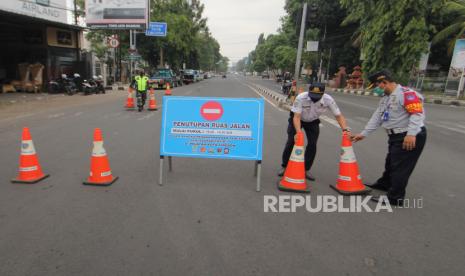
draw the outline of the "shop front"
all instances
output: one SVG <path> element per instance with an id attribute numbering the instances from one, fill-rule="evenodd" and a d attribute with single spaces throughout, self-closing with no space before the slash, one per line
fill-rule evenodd
<path id="1" fill-rule="evenodd" d="M 53 1 L 54 5 L 49 7 L 47 1 L 36 1 L 43 4 L 14 0 L 3 0 L 0 4 L 0 82 L 3 92 L 24 91 L 46 91 L 48 81 L 64 74 L 71 75 L 78 71 L 81 59 L 80 54 L 80 44 L 82 28 L 72 24 L 68 24 L 68 20 L 72 22 L 72 15 L 66 7 L 67 0 Z"/>

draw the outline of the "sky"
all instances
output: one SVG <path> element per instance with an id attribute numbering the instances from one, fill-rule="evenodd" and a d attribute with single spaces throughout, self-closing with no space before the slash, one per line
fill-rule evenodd
<path id="1" fill-rule="evenodd" d="M 285 15 L 284 6 L 286 0 L 201 0 L 205 7 L 203 17 L 208 18 L 207 24 L 213 37 L 219 42 L 221 48 L 220 51 L 222 55 L 228 57 L 233 63 L 248 55 L 248 53 L 254 49 L 257 43 L 260 33 L 265 33 L 265 37 L 270 34 L 276 33 L 281 24 L 279 19 Z"/>

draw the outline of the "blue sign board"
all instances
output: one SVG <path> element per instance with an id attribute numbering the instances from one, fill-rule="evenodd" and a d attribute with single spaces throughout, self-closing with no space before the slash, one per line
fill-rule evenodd
<path id="1" fill-rule="evenodd" d="M 146 31 L 146 36 L 156 36 L 165 37 L 167 34 L 167 23 L 165 22 L 150 22 L 149 25 L 148 29 Z"/>
<path id="2" fill-rule="evenodd" d="M 263 131 L 264 115 L 264 100 L 255 98 L 228 98 L 186 97 L 164 96 L 163 101 L 163 108 L 160 144 L 160 156 L 169 156 L 250 160 L 262 160 Z"/>

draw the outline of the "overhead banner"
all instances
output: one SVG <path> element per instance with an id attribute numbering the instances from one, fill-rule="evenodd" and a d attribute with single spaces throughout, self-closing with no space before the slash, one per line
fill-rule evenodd
<path id="1" fill-rule="evenodd" d="M 86 23 L 89 28 L 94 29 L 127 29 L 131 30 L 142 29 L 146 29 L 148 18 L 148 0 L 128 0 L 124 1 L 118 0 L 86 0 Z"/>
<path id="2" fill-rule="evenodd" d="M 445 94 L 450 95 L 459 95 L 461 90 L 463 89 L 463 77 L 465 65 L 465 39 L 457 39 L 454 50 L 450 68 L 446 84 Z"/>
<path id="3" fill-rule="evenodd" d="M 207 158 L 253 160 L 262 160 L 264 109 L 264 100 L 255 98 L 215 98 L 193 97 L 178 97 L 171 96 L 163 98 L 163 108 L 160 145 L 160 156 L 169 156 Z"/>

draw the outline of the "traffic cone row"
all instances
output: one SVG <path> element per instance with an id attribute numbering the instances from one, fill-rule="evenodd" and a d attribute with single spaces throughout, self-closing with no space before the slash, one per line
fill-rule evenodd
<path id="1" fill-rule="evenodd" d="M 360 175 L 358 166 L 353 149 L 351 141 L 347 133 L 344 133 L 342 139 L 342 145 L 339 169 L 339 175 L 336 185 L 329 185 L 335 190 L 344 195 L 357 195 L 370 193 L 372 191 L 362 183 L 362 179 Z M 278 190 L 286 191 L 307 193 L 311 191 L 307 185 L 305 173 L 304 146 L 304 137 L 301 131 L 297 133 L 297 138 L 290 158 L 284 174 L 278 185 Z"/>
<path id="2" fill-rule="evenodd" d="M 99 128 L 96 128 L 94 132 L 93 150 L 92 152 L 91 161 L 90 176 L 82 184 L 89 185 L 106 186 L 110 185 L 118 179 L 118 177 L 114 177 L 110 168 L 110 164 L 105 150 L 103 146 L 103 139 L 101 131 Z"/>
<path id="3" fill-rule="evenodd" d="M 170 83 L 167 83 L 165 93 L 166 96 L 171 96 L 172 95 L 170 87 Z"/>
<path id="4" fill-rule="evenodd" d="M 38 156 L 35 150 L 29 128 L 25 127 L 23 129 L 21 145 L 21 149 L 19 165 L 19 172 L 17 177 L 11 180 L 14 183 L 20 183 L 31 184 L 36 183 L 48 177 L 49 175 L 43 173 L 39 161 Z"/>
<path id="5" fill-rule="evenodd" d="M 149 103 L 148 111 L 149 110 L 157 110 L 155 95 L 154 90 L 153 88 L 150 88 Z"/>
<path id="6" fill-rule="evenodd" d="M 128 109 L 134 109 L 135 107 L 134 100 L 134 96 L 133 94 L 134 92 L 131 86 L 129 86 L 128 90 L 128 94 L 127 101 L 125 107 Z"/>
<path id="7" fill-rule="evenodd" d="M 307 184 L 305 173 L 304 148 L 304 136 L 302 131 L 297 132 L 297 138 L 295 144 L 293 148 L 292 153 L 282 179 L 278 182 L 278 189 L 283 191 L 287 191 L 307 193 L 310 192 L 309 188 Z"/>
<path id="8" fill-rule="evenodd" d="M 355 155 L 353 150 L 352 143 L 348 135 L 344 132 L 342 139 L 342 143 L 340 160 L 340 164 L 338 180 L 336 185 L 329 185 L 334 189 L 340 193 L 344 195 L 365 194 L 371 192 L 371 189 L 363 185 Z"/>
<path id="9" fill-rule="evenodd" d="M 19 168 L 19 172 L 17 177 L 11 180 L 12 183 L 20 183 L 31 184 L 36 183 L 48 177 L 49 175 L 43 173 L 39 161 L 32 139 L 29 128 L 25 127 L 23 128 Z M 109 161 L 105 150 L 103 147 L 103 137 L 100 129 L 96 128 L 94 132 L 94 143 L 91 160 L 90 176 L 83 183 L 87 185 L 107 186 L 110 185 L 118 179 L 118 177 L 114 177 L 110 168 Z"/>

